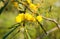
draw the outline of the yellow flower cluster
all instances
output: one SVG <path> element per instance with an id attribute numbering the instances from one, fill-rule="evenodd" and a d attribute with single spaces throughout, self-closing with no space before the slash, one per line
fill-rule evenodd
<path id="1" fill-rule="evenodd" d="M 31 2 L 31 0 L 25 0 L 30 4 Z"/>
<path id="2" fill-rule="evenodd" d="M 42 18 L 42 16 L 37 16 L 36 18 L 40 23 L 43 19 Z"/>
<path id="3" fill-rule="evenodd" d="M 35 19 L 31 14 L 27 13 L 23 14 L 24 13 L 20 14 L 16 17 L 16 22 L 21 22 L 25 20 L 31 21 L 35 21 Z"/>
<path id="4" fill-rule="evenodd" d="M 25 20 L 30 21 L 36 21 L 36 19 L 40 22 L 41 20 L 42 22 L 42 17 L 40 16 L 35 17 L 37 18 L 35 19 L 31 14 L 27 13 L 24 14 L 22 13 L 20 14 L 16 17 L 16 22 L 21 22 Z"/>
<path id="5" fill-rule="evenodd" d="M 31 0 L 27 0 L 27 1 L 29 4 L 29 6 L 32 10 L 37 11 L 37 6 L 35 4 L 31 3 Z"/>
<path id="6" fill-rule="evenodd" d="M 24 20 L 24 14 L 22 13 L 23 14 L 19 14 L 16 18 L 16 22 L 20 22 Z"/>
<path id="7" fill-rule="evenodd" d="M 18 5 L 18 2 L 13 2 L 15 8 L 16 7 L 17 9 Z"/>
<path id="8" fill-rule="evenodd" d="M 35 19 L 31 14 L 27 13 L 25 13 L 25 16 L 26 20 L 31 21 L 35 21 Z"/>
<path id="9" fill-rule="evenodd" d="M 33 10 L 36 11 L 37 11 L 37 6 L 31 3 L 29 7 Z"/>

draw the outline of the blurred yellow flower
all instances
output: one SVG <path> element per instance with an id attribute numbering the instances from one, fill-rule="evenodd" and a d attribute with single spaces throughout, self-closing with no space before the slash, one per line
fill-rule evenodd
<path id="1" fill-rule="evenodd" d="M 37 16 L 36 18 L 40 23 L 43 19 L 42 18 L 42 16 Z"/>
<path id="2" fill-rule="evenodd" d="M 25 0 L 30 4 L 31 2 L 31 0 Z"/>
<path id="3" fill-rule="evenodd" d="M 27 13 L 23 14 L 24 13 L 20 14 L 16 17 L 16 22 L 18 22 L 16 23 L 21 22 L 25 20 L 32 21 L 37 21 L 35 19 L 31 14 Z"/>
<path id="4" fill-rule="evenodd" d="M 35 19 L 31 14 L 27 13 L 25 13 L 25 19 L 29 21 L 35 21 Z"/>
<path id="5" fill-rule="evenodd" d="M 18 5 L 18 2 L 12 2 L 14 3 L 14 7 L 16 7 L 17 9 Z"/>
<path id="6" fill-rule="evenodd" d="M 31 3 L 29 7 L 33 10 L 36 11 L 37 11 L 37 6 Z"/>
<path id="7" fill-rule="evenodd" d="M 17 22 L 22 22 L 24 19 L 24 14 L 22 13 L 23 14 L 19 14 L 16 18 L 16 22 L 19 23 Z"/>

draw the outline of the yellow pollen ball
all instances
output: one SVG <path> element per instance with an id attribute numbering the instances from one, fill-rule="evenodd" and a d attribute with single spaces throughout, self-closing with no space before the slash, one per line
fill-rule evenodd
<path id="1" fill-rule="evenodd" d="M 18 7 L 18 2 L 14 2 L 14 7 Z"/>
<path id="2" fill-rule="evenodd" d="M 30 5 L 31 1 L 31 0 L 27 0 L 27 1 Z"/>
<path id="3" fill-rule="evenodd" d="M 31 14 L 27 13 L 25 13 L 25 19 L 29 21 L 35 21 L 35 19 Z"/>
<path id="4" fill-rule="evenodd" d="M 42 18 L 42 16 L 37 16 L 36 18 L 40 23 L 43 19 Z"/>
<path id="5" fill-rule="evenodd" d="M 31 3 L 30 6 L 31 9 L 35 11 L 37 11 L 37 6 Z"/>
<path id="6" fill-rule="evenodd" d="M 16 18 L 16 22 L 22 22 L 24 19 L 24 14 L 22 13 L 23 14 L 19 14 Z"/>

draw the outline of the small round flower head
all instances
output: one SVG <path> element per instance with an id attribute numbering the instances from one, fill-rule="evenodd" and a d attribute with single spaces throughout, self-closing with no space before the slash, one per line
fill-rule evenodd
<path id="1" fill-rule="evenodd" d="M 36 18 L 40 23 L 43 19 L 42 18 L 42 16 L 37 16 Z"/>
<path id="2" fill-rule="evenodd" d="M 35 11 L 37 11 L 37 6 L 31 3 L 30 6 L 31 9 Z"/>
<path id="3" fill-rule="evenodd" d="M 16 18 L 16 22 L 22 22 L 24 19 L 24 14 L 22 13 L 23 14 L 19 14 Z"/>
<path id="4" fill-rule="evenodd" d="M 27 13 L 25 13 L 25 19 L 29 21 L 35 21 L 35 19 L 31 14 Z"/>

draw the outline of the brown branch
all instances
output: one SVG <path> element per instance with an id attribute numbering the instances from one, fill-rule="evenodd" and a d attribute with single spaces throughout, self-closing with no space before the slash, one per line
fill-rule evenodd
<path id="1" fill-rule="evenodd" d="M 47 30 L 47 34 L 48 34 L 56 30 L 58 30 L 57 26 L 56 28 L 55 26 L 54 28 L 48 31 Z M 59 27 L 60 29 L 60 24 Z"/>
<path id="2" fill-rule="evenodd" d="M 47 33 L 42 24 L 36 19 L 36 20 L 45 33 L 47 36 Z"/>
<path id="3" fill-rule="evenodd" d="M 43 18 L 44 19 L 55 23 L 58 28 L 59 29 L 60 29 L 59 26 L 58 22 L 54 19 L 43 17 L 45 16 L 42 16 Z"/>
<path id="4" fill-rule="evenodd" d="M 42 39 L 42 37 L 48 36 L 50 33 L 55 31 L 59 29 L 56 27 L 54 27 L 54 28 L 48 31 L 47 30 L 47 35 L 43 33 L 42 35 L 37 37 L 37 39 Z M 60 29 L 60 24 L 59 27 Z"/>
<path id="5" fill-rule="evenodd" d="M 4 5 L 0 10 L 0 14 L 2 14 L 3 10 L 7 7 L 11 0 L 7 0 L 5 4 Z M 5 1 L 2 0 L 2 2 L 5 2 Z"/>

